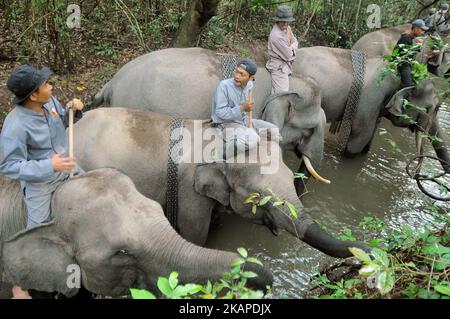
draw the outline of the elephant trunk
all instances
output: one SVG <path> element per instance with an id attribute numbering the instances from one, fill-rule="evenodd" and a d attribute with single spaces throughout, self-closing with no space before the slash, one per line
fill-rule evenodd
<path id="1" fill-rule="evenodd" d="M 162 247 L 157 248 L 156 251 L 147 251 L 147 255 L 144 259 L 143 267 L 145 272 L 150 275 L 148 285 L 151 287 L 155 284 L 158 276 L 167 276 L 173 271 L 179 272 L 179 281 L 184 284 L 189 283 L 196 283 L 204 285 L 209 280 L 214 283 L 218 281 L 224 272 L 230 271 L 229 264 L 239 256 L 235 253 L 228 252 L 200 247 L 188 242 L 175 232 L 171 226 L 167 224 L 163 227 L 159 227 L 158 231 L 166 244 Z M 248 281 L 248 285 L 253 288 L 264 290 L 267 285 L 271 286 L 273 282 L 273 276 L 268 268 L 258 265 L 246 264 L 244 269 L 253 271 L 259 276 Z"/>
<path id="2" fill-rule="evenodd" d="M 348 248 L 355 247 L 360 248 L 367 252 L 371 252 L 369 246 L 361 242 L 353 241 L 342 241 L 333 237 L 326 232 L 306 213 L 305 209 L 297 198 L 290 201 L 296 208 L 298 214 L 298 218 L 292 218 L 289 209 L 284 208 L 284 206 L 281 208 L 282 212 L 278 214 L 279 218 L 280 226 L 296 237 L 313 247 L 332 257 L 341 258 L 351 257 L 352 255 Z"/>

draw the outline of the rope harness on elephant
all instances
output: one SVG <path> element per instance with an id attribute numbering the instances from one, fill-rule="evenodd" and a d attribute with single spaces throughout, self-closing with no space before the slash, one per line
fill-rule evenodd
<path id="1" fill-rule="evenodd" d="M 353 73 L 353 80 L 345 108 L 343 117 L 341 121 L 332 123 L 330 130 L 333 134 L 338 133 L 337 140 L 338 141 L 337 150 L 339 154 L 343 154 L 346 149 L 351 132 L 353 121 L 357 112 L 364 83 L 366 67 L 366 56 L 363 52 L 352 50 L 351 53 Z"/>
<path id="2" fill-rule="evenodd" d="M 233 73 L 237 65 L 237 60 L 235 56 L 230 54 L 222 54 L 218 53 L 217 56 L 221 57 L 222 67 L 222 73 L 223 79 L 228 79 L 233 77 Z"/>
<path id="3" fill-rule="evenodd" d="M 170 223 L 175 230 L 178 231 L 177 225 L 178 205 L 178 164 L 181 158 L 180 151 L 182 150 L 183 132 L 184 120 L 173 118 L 171 122 L 170 129 L 168 156 L 167 178 L 166 201 L 166 207 L 165 214 Z"/>

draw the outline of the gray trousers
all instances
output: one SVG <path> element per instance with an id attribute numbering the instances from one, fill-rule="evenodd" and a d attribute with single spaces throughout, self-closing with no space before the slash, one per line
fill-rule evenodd
<path id="1" fill-rule="evenodd" d="M 272 71 L 271 73 L 272 87 L 272 95 L 273 93 L 284 92 L 289 91 L 289 76 L 287 73 L 283 73 L 280 69 L 276 71 Z"/>
<path id="2" fill-rule="evenodd" d="M 225 150 L 227 158 L 232 157 L 235 153 L 234 149 L 237 148 L 237 153 L 244 152 L 254 148 L 257 146 L 260 139 L 259 134 L 262 130 L 273 129 L 279 129 L 276 125 L 262 120 L 256 119 L 252 119 L 253 128 L 249 128 L 238 123 L 223 123 L 218 126 L 219 129 L 221 129 L 223 138 L 225 142 Z"/>
<path id="3" fill-rule="evenodd" d="M 24 199 L 27 210 L 27 229 L 36 225 L 49 222 L 54 218 L 51 209 L 51 204 L 52 196 L 58 186 L 59 186 L 68 180 L 70 174 L 60 174 L 54 181 L 38 183 L 27 183 L 24 192 Z M 78 175 L 85 172 L 81 168 L 77 167 L 75 175 Z"/>

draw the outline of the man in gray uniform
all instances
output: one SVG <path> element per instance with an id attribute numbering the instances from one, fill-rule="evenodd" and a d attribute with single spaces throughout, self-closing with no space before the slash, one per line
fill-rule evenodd
<path id="1" fill-rule="evenodd" d="M 435 31 L 444 32 L 448 32 L 450 29 L 450 27 L 448 23 L 449 17 L 448 19 L 447 14 L 449 10 L 449 5 L 445 3 L 441 5 L 441 9 L 433 15 L 431 23 L 434 30 Z"/>
<path id="2" fill-rule="evenodd" d="M 259 141 L 259 136 L 253 128 L 249 128 L 249 117 L 247 112 L 251 111 L 254 106 L 253 102 L 249 101 L 249 92 L 253 87 L 253 80 L 257 70 L 257 66 L 252 60 L 244 59 L 236 67 L 233 78 L 227 79 L 220 82 L 215 92 L 212 107 L 212 126 L 221 129 L 225 142 L 225 149 L 223 155 L 223 159 L 235 156 L 234 148 L 237 147 L 238 152 L 252 149 L 256 147 Z M 252 119 L 252 124 L 255 129 L 276 129 L 278 133 L 278 128 L 273 124 L 262 120 Z M 222 156 L 217 156 L 222 160 Z"/>
<path id="3" fill-rule="evenodd" d="M 69 153 L 69 146 L 65 129 L 68 125 L 68 113 L 52 95 L 52 86 L 47 82 L 52 73 L 47 67 L 39 70 L 27 65 L 22 65 L 13 71 L 7 82 L 7 88 L 15 94 L 14 102 L 15 106 L 5 119 L 0 136 L 0 172 L 9 177 L 20 181 L 27 210 L 27 228 L 43 223 L 48 222 L 52 219 L 51 208 L 51 198 L 53 193 L 59 185 L 68 179 L 70 171 L 74 170 L 76 175 L 83 171 L 74 163 L 74 159 L 67 157 Z M 68 105 L 76 110 L 75 117 L 80 119 L 83 106 L 80 100 L 73 100 Z M 15 298 L 29 298 L 28 293 L 15 286 L 12 291 Z"/>
<path id="4" fill-rule="evenodd" d="M 294 21 L 292 10 L 288 5 L 282 5 L 278 7 L 275 19 L 276 23 L 271 31 L 268 42 L 268 49 L 269 59 L 266 65 L 267 70 L 271 73 L 272 83 L 272 93 L 283 92 L 289 90 L 289 77 L 292 73 L 292 65 L 295 59 L 298 42 L 291 30 L 289 23 Z"/>

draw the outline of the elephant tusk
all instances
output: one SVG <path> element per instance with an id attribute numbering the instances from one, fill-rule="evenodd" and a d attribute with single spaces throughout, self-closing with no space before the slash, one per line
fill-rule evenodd
<path id="1" fill-rule="evenodd" d="M 310 159 L 306 156 L 303 155 L 302 158 L 305 164 L 307 169 L 312 176 L 318 181 L 327 184 L 331 184 L 331 181 L 326 179 L 322 177 L 316 172 L 311 163 Z"/>

